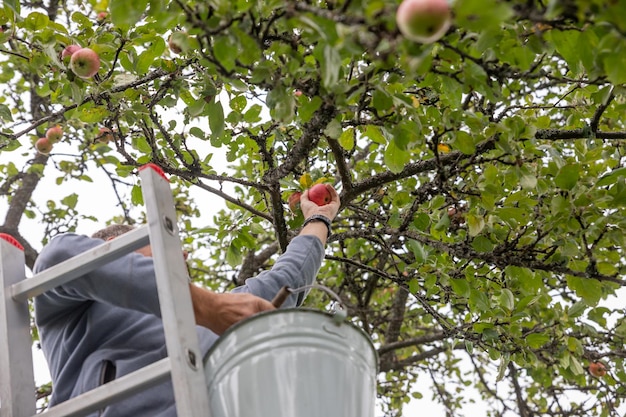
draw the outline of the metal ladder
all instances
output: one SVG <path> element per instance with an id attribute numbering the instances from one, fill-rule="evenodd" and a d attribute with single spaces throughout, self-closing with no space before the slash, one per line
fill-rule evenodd
<path id="1" fill-rule="evenodd" d="M 208 394 L 188 283 L 188 277 L 179 237 L 173 198 L 168 179 L 160 168 L 153 164 L 146 164 L 139 171 L 149 224 L 140 227 L 29 278 L 25 278 L 25 259 L 23 249 L 19 243 L 6 234 L 0 241 L 0 417 L 30 417 L 34 416 L 57 417 L 84 416 L 109 404 L 160 383 L 171 377 L 173 383 L 177 414 L 181 417 L 207 417 L 209 413 Z M 152 246 L 158 292 L 168 357 L 37 414 L 30 328 L 31 322 L 28 305 L 29 299 L 66 282 L 148 244 Z"/>

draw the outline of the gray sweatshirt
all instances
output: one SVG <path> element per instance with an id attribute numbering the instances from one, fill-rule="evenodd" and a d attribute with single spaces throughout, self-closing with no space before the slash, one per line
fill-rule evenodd
<path id="1" fill-rule="evenodd" d="M 68 283 L 43 293 L 34 300 L 35 320 L 40 336 L 42 349 L 48 363 L 53 385 L 50 407 L 99 386 L 103 383 L 130 373 L 167 356 L 158 300 L 154 268 L 152 258 L 133 252 L 92 271 Z M 272 269 L 246 280 L 245 284 L 232 292 L 249 292 L 270 301 L 284 284 L 294 288 L 313 283 L 324 256 L 324 248 L 319 239 L 313 236 L 305 235 L 294 238 L 283 255 L 279 257 Z M 122 417 L 172 417 L 176 415 L 172 383 L 168 381 L 109 406 L 89 416 Z M 68 233 L 53 238 L 40 254 L 34 266 L 35 274 L 103 243 L 101 239 L 95 239 L 82 235 Z M 204 356 L 219 336 L 207 328 L 196 326 L 202 351 Z M 299 299 L 293 294 L 282 307 L 295 307 Z"/>

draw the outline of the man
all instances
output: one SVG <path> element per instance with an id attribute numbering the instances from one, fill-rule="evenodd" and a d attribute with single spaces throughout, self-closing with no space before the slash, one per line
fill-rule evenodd
<path id="1" fill-rule="evenodd" d="M 53 387 L 50 407 L 143 367 L 167 356 L 150 246 L 146 246 L 135 253 L 131 253 L 35 298 L 35 320 L 39 331 L 42 348 L 50 369 Z M 279 257 L 272 269 L 261 273 L 229 293 L 218 293 L 190 284 L 191 295 L 201 349 L 204 355 L 223 332 L 233 324 L 254 314 L 274 308 L 270 301 L 284 285 L 294 288 L 313 283 L 323 259 L 325 242 L 330 231 L 329 221 L 335 218 L 340 205 L 339 196 L 332 186 L 327 185 L 333 201 L 321 207 L 310 201 L 306 191 L 301 198 L 301 208 L 307 221 L 298 236 L 291 241 L 285 253 Z M 169 381 L 109 406 L 90 416 L 117 417 L 172 417 L 176 415 L 172 383 Z M 128 226 L 116 225 L 96 233 L 95 238 L 69 233 L 55 237 L 42 251 L 35 264 L 34 272 L 38 273 L 132 229 Z M 282 306 L 293 307 L 302 301 L 293 294 Z"/>

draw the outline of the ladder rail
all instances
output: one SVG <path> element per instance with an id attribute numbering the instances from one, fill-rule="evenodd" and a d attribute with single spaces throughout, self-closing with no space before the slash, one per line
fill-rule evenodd
<path id="1" fill-rule="evenodd" d="M 144 200 L 147 212 L 149 231 L 156 276 L 158 294 L 168 354 L 171 360 L 171 371 L 177 414 L 181 417 L 207 417 L 209 412 L 209 401 L 206 381 L 191 298 L 189 277 L 180 241 L 174 201 L 168 180 L 154 170 L 142 169 L 140 173 Z"/>
<path id="2" fill-rule="evenodd" d="M 50 408 L 43 412 L 31 417 L 78 417 L 86 415 L 106 406 L 111 403 L 128 397 L 134 394 L 163 382 L 170 376 L 171 366 L 169 358 L 164 358 L 159 361 L 144 367 L 134 372 L 117 379 Z"/>
<path id="3" fill-rule="evenodd" d="M 41 272 L 28 279 L 19 281 L 11 286 L 12 298 L 18 301 L 25 301 L 56 287 L 67 283 L 83 275 L 124 255 L 149 244 L 149 232 L 146 224 L 116 238 L 67 260 Z"/>
<path id="4" fill-rule="evenodd" d="M 25 256 L 22 248 L 18 247 L 4 239 L 0 239 L 0 384 L 0 417 L 21 417 L 34 415 L 36 410 L 34 377 L 32 351 L 32 339 L 30 331 L 30 314 L 28 304 L 24 302 L 17 302 L 11 296 L 10 285 L 25 280 Z"/>
<path id="5" fill-rule="evenodd" d="M 49 417 L 75 417 L 82 416 L 171 378 L 177 414 L 182 417 L 210 417 L 208 393 L 192 303 L 187 270 L 179 234 L 173 196 L 168 179 L 156 165 L 146 164 L 139 173 L 149 223 L 26 279 L 25 275 L 23 251 L 0 238 L 0 315 L 0 417 L 34 417 L 36 409 L 35 388 L 31 347 L 29 299 L 55 287 L 66 283 L 111 261 L 148 244 L 152 246 L 157 288 L 168 357 L 55 406 L 38 415 Z M 24 368 L 23 363 L 30 363 L 30 372 Z"/>

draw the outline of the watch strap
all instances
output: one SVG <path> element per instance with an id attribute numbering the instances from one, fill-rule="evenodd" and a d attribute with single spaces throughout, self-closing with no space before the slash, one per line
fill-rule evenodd
<path id="1" fill-rule="evenodd" d="M 328 238 L 330 237 L 332 233 L 331 224 L 331 220 L 327 217 L 323 215 L 319 214 L 314 214 L 306 219 L 303 224 L 303 227 L 312 222 L 319 221 L 325 224 L 328 230 L 327 237 Z"/>

